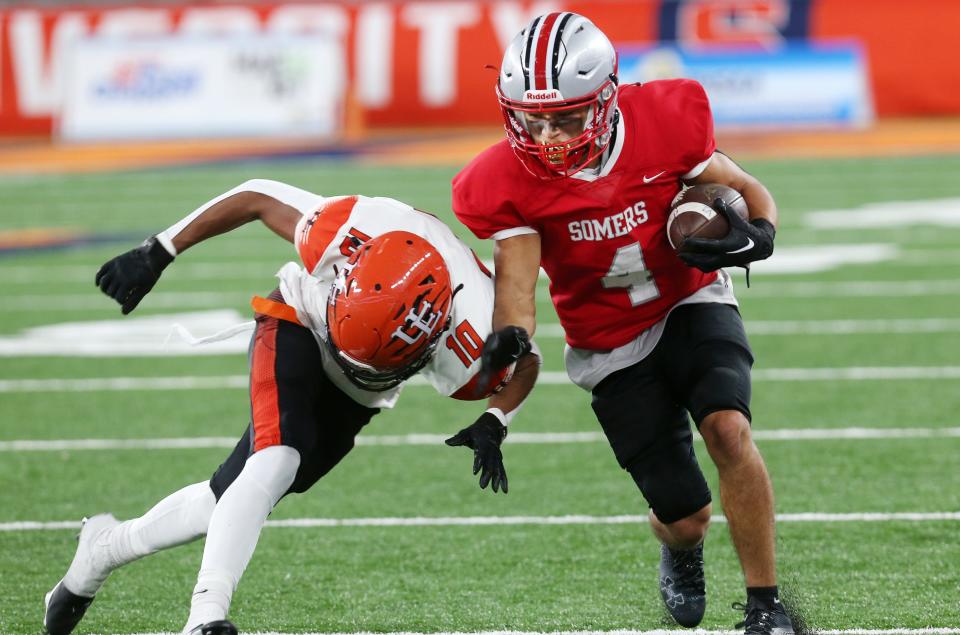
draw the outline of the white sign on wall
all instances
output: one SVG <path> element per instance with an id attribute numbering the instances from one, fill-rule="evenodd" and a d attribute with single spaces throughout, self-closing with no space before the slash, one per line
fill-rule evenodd
<path id="1" fill-rule="evenodd" d="M 63 105 L 58 122 L 58 133 L 67 140 L 188 138 L 280 135 L 328 136 L 340 130 L 343 119 L 346 65 L 340 43 L 321 34 L 305 36 L 249 34 L 222 36 L 165 36 L 143 39 L 96 37 L 78 40 L 72 51 Z"/>

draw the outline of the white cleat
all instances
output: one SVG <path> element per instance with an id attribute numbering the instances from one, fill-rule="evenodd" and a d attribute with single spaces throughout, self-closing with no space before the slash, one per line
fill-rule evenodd
<path id="1" fill-rule="evenodd" d="M 99 544 L 105 533 L 120 523 L 112 514 L 100 514 L 84 520 L 79 534 L 76 554 L 66 574 L 45 597 L 44 629 L 50 635 L 67 635 L 75 628 L 92 602 L 96 593 L 105 581 L 110 572 L 106 558 L 100 553 L 107 545 Z"/>

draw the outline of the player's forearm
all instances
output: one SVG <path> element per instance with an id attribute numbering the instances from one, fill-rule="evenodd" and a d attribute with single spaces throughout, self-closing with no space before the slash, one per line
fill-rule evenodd
<path id="1" fill-rule="evenodd" d="M 316 207 L 324 199 L 316 195 L 279 182 L 258 179 L 248 181 L 206 203 L 159 235 L 158 239 L 168 250 L 173 249 L 175 255 L 196 244 L 214 236 L 228 232 L 254 220 L 260 220 L 273 231 L 288 241 L 293 242 L 295 228 L 302 215 Z"/>
<path id="2" fill-rule="evenodd" d="M 778 212 L 776 204 L 772 196 L 765 186 L 756 179 L 752 178 L 745 182 L 740 190 L 748 209 L 751 220 L 762 218 L 768 221 L 774 228 L 778 228 Z"/>
<path id="3" fill-rule="evenodd" d="M 488 408 L 496 408 L 503 412 L 507 423 L 511 420 L 532 390 L 538 376 L 541 363 L 541 359 L 538 353 L 529 353 L 517 361 L 513 376 L 503 389 L 489 398 L 488 403 Z"/>
<path id="4" fill-rule="evenodd" d="M 494 331 L 509 326 L 518 326 L 524 328 L 532 338 L 536 325 L 536 285 L 539 274 L 540 252 L 540 237 L 536 234 L 528 234 L 497 241 L 494 254 L 496 275 L 495 286 L 496 290 L 493 323 Z"/>
<path id="5" fill-rule="evenodd" d="M 719 183 L 731 187 L 741 193 L 748 208 L 751 220 L 764 218 L 776 229 L 778 221 L 778 216 L 776 204 L 771 194 L 762 183 L 742 168 L 728 156 L 719 151 L 714 153 L 707 167 L 696 177 L 688 183 L 693 184 Z"/>

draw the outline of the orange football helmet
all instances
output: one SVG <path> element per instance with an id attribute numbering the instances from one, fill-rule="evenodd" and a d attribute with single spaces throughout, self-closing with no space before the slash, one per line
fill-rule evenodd
<path id="1" fill-rule="evenodd" d="M 394 231 L 382 234 L 359 246 L 333 284 L 327 307 L 327 344 L 332 355 L 351 382 L 364 390 L 383 391 L 395 387 L 424 367 L 431 360 L 441 335 L 449 326 L 453 292 L 446 264 L 436 248 L 425 239 L 410 232 Z"/>

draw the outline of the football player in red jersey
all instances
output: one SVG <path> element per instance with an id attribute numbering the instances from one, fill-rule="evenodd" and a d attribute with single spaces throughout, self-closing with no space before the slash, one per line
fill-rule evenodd
<path id="1" fill-rule="evenodd" d="M 250 352 L 250 424 L 232 453 L 209 480 L 189 485 L 164 499 L 140 517 L 121 523 L 108 513 L 84 520 L 75 557 L 67 572 L 46 597 L 44 626 L 49 635 L 67 635 L 75 628 L 112 570 L 144 556 L 206 536 L 203 558 L 184 635 L 233 635 L 238 631 L 226 618 L 232 595 L 252 555 L 266 517 L 285 494 L 305 492 L 350 452 L 357 434 L 381 408 L 394 407 L 406 379 L 419 372 L 441 395 L 470 400 L 489 397 L 488 408 L 475 422 L 447 440 L 448 445 L 469 447 L 474 453 L 474 474 L 480 473 L 480 486 L 507 493 L 508 485 L 500 448 L 509 422 L 533 386 L 539 367 L 539 355 L 527 350 L 503 371 L 480 374 L 481 345 L 491 331 L 494 289 L 490 274 L 471 250 L 435 217 L 393 199 L 352 196 L 325 198 L 276 181 L 251 180 L 208 202 L 168 229 L 105 263 L 95 278 L 101 290 L 121 304 L 124 315 L 135 309 L 179 253 L 199 242 L 257 219 L 294 244 L 303 266 L 289 262 L 277 273 L 281 285 L 267 298 L 254 298 L 256 319 Z"/>
<path id="2" fill-rule="evenodd" d="M 711 494 L 695 458 L 688 415 L 692 416 L 719 471 L 721 499 L 748 588 L 744 624 L 748 633 L 793 633 L 778 596 L 775 567 L 773 493 L 765 465 L 750 435 L 750 371 L 753 360 L 725 267 L 749 264 L 772 254 L 777 212 L 773 197 L 759 181 L 716 149 L 709 101 L 701 85 L 692 80 L 668 80 L 618 86 L 616 52 L 606 36 L 583 15 L 552 13 L 538 17 L 517 35 L 505 52 L 496 89 L 508 138 L 482 152 L 453 179 L 453 206 L 458 218 L 479 237 L 495 239 L 496 294 L 493 333 L 486 341 L 482 355 L 485 369 L 497 369 L 525 350 L 525 340 L 535 329 L 535 287 L 540 265 L 551 279 L 550 293 L 567 337 L 566 365 L 571 381 L 593 393 L 593 408 L 621 466 L 629 472 L 649 504 L 651 527 L 661 543 L 660 591 L 667 608 L 679 623 L 690 628 L 701 621 L 705 607 L 703 543 L 711 515 Z M 721 183 L 739 190 L 748 206 L 751 220 L 744 222 L 718 202 L 732 227 L 721 240 L 689 239 L 680 257 L 669 245 L 665 229 L 670 203 L 685 184 Z"/>

